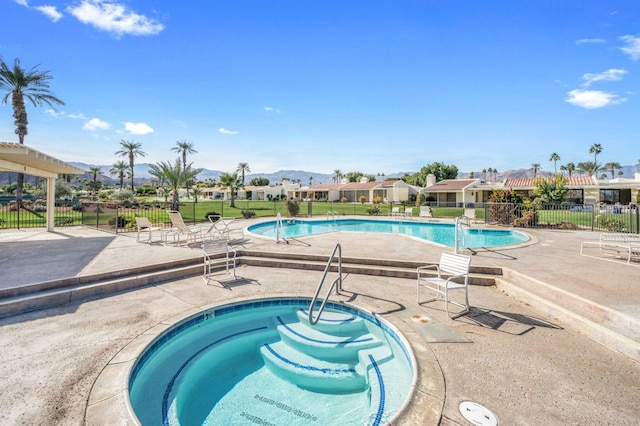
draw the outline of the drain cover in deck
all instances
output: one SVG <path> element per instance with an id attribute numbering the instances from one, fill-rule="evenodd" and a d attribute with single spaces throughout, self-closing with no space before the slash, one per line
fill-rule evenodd
<path id="1" fill-rule="evenodd" d="M 487 408 L 481 405 L 471 401 L 463 401 L 459 406 L 459 410 L 463 417 L 473 425 L 488 426 L 498 426 L 498 421 L 495 415 Z"/>

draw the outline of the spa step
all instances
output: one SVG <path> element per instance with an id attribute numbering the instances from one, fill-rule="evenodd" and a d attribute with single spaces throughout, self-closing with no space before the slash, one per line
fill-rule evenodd
<path id="1" fill-rule="evenodd" d="M 363 333 L 367 331 L 366 325 L 361 317 L 346 313 L 330 311 L 324 311 L 315 325 L 309 323 L 309 309 L 298 309 L 297 316 L 300 322 L 325 333 L 337 336 L 346 336 L 351 335 L 355 332 Z M 314 318 L 317 317 L 319 307 L 315 307 L 313 312 Z"/>
<path id="2" fill-rule="evenodd" d="M 349 362 L 356 359 L 360 350 L 375 347 L 383 343 L 376 337 L 369 333 L 357 333 L 350 336 L 336 336 L 325 333 L 300 322 L 292 322 L 286 323 L 281 317 L 277 317 L 276 321 L 277 329 L 283 341 L 293 347 L 303 347 L 304 351 L 317 358 L 338 362 Z"/>
<path id="3" fill-rule="evenodd" d="M 360 391 L 366 389 L 366 380 L 364 376 L 357 373 L 354 364 L 332 362 L 319 359 L 305 354 L 293 348 L 283 341 L 263 345 L 260 349 L 261 354 L 266 364 L 273 373 L 305 389 L 318 392 L 335 392 L 346 393 Z"/>

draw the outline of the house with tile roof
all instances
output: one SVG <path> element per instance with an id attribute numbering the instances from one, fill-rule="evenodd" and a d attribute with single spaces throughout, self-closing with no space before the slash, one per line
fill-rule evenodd
<path id="1" fill-rule="evenodd" d="M 431 205 L 439 206 L 462 207 L 476 206 L 488 201 L 491 191 L 500 189 L 504 190 L 510 189 L 527 199 L 532 198 L 536 181 L 540 179 L 551 179 L 551 177 L 539 178 L 510 178 L 500 182 L 487 183 L 477 179 L 457 179 L 445 180 L 434 183 L 421 190 L 426 202 Z M 566 186 L 569 190 L 566 198 L 567 202 L 578 204 L 595 204 L 595 203 L 628 205 L 637 203 L 640 192 L 640 173 L 636 173 L 634 178 L 599 179 L 589 176 L 573 176 L 567 179 Z"/>

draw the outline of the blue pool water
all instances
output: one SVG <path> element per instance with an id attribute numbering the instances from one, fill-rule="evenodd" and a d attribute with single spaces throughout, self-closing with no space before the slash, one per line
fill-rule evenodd
<path id="1" fill-rule="evenodd" d="M 167 330 L 146 348 L 131 370 L 129 385 L 130 403 L 142 425 L 225 425 L 230 424 L 293 425 L 379 425 L 388 423 L 404 406 L 414 380 L 415 363 L 405 340 L 397 331 L 373 315 L 343 304 L 329 302 L 317 326 L 312 326 L 307 322 L 309 300 L 304 298 L 278 298 L 238 303 L 208 310 L 187 319 Z"/>
<path id="2" fill-rule="evenodd" d="M 401 234 L 422 239 L 454 248 L 455 242 L 455 228 L 453 224 L 430 223 L 407 221 L 395 221 L 360 219 L 314 220 L 283 220 L 283 237 L 288 238 L 343 231 Z M 472 248 L 491 247 L 510 245 L 526 242 L 530 239 L 523 233 L 511 230 L 485 229 L 463 227 L 464 237 L 464 247 Z M 249 226 L 248 231 L 265 237 L 276 238 L 276 220 Z"/>

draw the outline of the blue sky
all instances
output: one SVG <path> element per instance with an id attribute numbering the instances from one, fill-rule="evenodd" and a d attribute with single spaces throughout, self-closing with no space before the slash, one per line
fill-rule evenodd
<path id="1" fill-rule="evenodd" d="M 67 104 L 54 110 L 28 105 L 29 129 L 25 144 L 63 160 L 97 164 L 114 164 L 121 139 L 141 142 L 147 155 L 136 162 L 175 160 L 177 154 L 170 149 L 180 140 L 191 141 L 198 152 L 191 157 L 196 167 L 232 172 L 239 162 L 248 162 L 253 174 L 292 169 L 323 173 L 359 171 L 370 174 L 412 172 L 435 161 L 456 165 L 460 171 L 529 168 L 539 162 L 543 170 L 553 171 L 550 155 L 558 152 L 561 164 L 593 160 L 588 147 L 597 142 L 604 148 L 598 161 L 635 165 L 640 157 L 640 1 L 516 0 L 493 1 L 347 0 L 129 0 L 107 1 L 0 0 L 0 54 L 9 65 L 19 57 L 23 67 L 51 71 L 51 90 Z M 10 104 L 0 106 L 0 141 L 16 141 Z"/>

